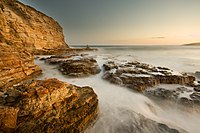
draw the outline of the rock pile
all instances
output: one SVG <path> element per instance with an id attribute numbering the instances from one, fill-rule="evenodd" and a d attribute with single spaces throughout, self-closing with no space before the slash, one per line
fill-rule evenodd
<path id="1" fill-rule="evenodd" d="M 93 119 L 97 116 L 98 110 L 98 101 L 97 96 L 94 92 L 92 88 L 88 87 L 80 87 L 72 85 L 67 83 L 61 82 L 56 79 L 48 79 L 43 81 L 38 80 L 17 86 L 4 92 L 0 94 L 0 127 L 0 131 L 9 132 L 7 131 L 24 132 L 80 132 L 84 130 Z"/>

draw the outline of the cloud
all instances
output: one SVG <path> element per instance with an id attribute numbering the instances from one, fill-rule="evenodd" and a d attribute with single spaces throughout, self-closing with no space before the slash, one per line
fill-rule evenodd
<path id="1" fill-rule="evenodd" d="M 165 39 L 167 37 L 161 36 L 157 37 L 152 37 L 152 39 Z"/>

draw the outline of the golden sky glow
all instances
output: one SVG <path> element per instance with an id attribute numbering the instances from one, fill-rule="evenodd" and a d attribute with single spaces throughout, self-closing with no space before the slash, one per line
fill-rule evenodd
<path id="1" fill-rule="evenodd" d="M 27 0 L 20 0 L 34 7 L 51 16 L 57 20 L 63 27 L 67 42 L 73 44 L 81 44 L 88 43 L 97 44 L 101 43 L 105 44 L 109 43 L 116 44 L 180 44 L 195 42 L 200 42 L 200 0 L 83 0 L 61 0 L 57 1 L 51 0 L 33 0 L 35 1 Z"/>

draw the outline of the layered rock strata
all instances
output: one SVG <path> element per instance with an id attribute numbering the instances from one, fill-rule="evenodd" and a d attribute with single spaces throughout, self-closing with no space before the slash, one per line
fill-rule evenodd
<path id="1" fill-rule="evenodd" d="M 41 71 L 39 67 L 34 64 L 34 59 L 32 54 L 30 53 L 25 49 L 23 47 L 11 46 L 4 43 L 0 43 L 0 51 L 1 49 L 0 56 L 0 90 L 6 89 L 7 87 L 26 79 L 30 78 L 40 73 L 41 73 Z"/>
<path id="2" fill-rule="evenodd" d="M 63 62 L 58 66 L 60 67 L 59 70 L 65 75 L 67 75 L 71 77 L 83 77 L 91 75 L 94 75 L 100 72 L 101 71 L 98 65 L 96 60 L 92 58 L 84 58 L 80 59 L 75 59 L 67 60 Z"/>
<path id="3" fill-rule="evenodd" d="M 97 96 L 94 92 L 92 88 L 88 87 L 80 87 L 59 81 L 56 79 L 48 79 L 43 81 L 40 80 L 32 81 L 28 83 L 14 87 L 1 94 L 0 105 L 0 116 L 2 116 L 0 120 L 1 125 L 0 127 L 1 131 L 30 132 L 80 132 L 84 130 L 93 119 L 97 116 L 98 108 L 98 101 Z"/>
<path id="4" fill-rule="evenodd" d="M 63 30 L 61 26 L 53 19 L 40 12 L 29 6 L 27 6 L 16 0 L 1 0 L 0 3 L 0 42 L 4 42 L 10 45 L 15 44 L 19 45 L 31 51 L 35 51 L 37 54 L 37 51 L 46 51 L 54 49 L 59 49 L 68 48 L 68 46 L 65 42 L 64 39 Z"/>
<path id="5" fill-rule="evenodd" d="M 169 69 L 164 67 L 155 67 L 147 64 L 136 62 L 128 62 L 123 64 L 119 64 L 111 61 L 112 62 L 108 62 L 103 65 L 105 72 L 103 76 L 103 79 L 105 79 L 111 82 L 119 85 L 128 87 L 138 91 L 143 91 L 149 87 L 152 87 L 161 84 L 185 84 L 192 85 L 195 80 L 195 78 L 186 74 L 184 74 L 176 73 Z"/>
<path id="6" fill-rule="evenodd" d="M 81 55 L 77 54 L 64 54 L 66 55 L 52 56 L 51 57 L 44 59 L 46 58 L 41 59 L 50 64 L 55 64 L 59 65 L 59 70 L 63 73 L 61 74 L 66 75 L 70 77 L 84 77 L 92 75 L 98 74 L 101 70 L 96 60 L 95 59 L 84 54 Z"/>

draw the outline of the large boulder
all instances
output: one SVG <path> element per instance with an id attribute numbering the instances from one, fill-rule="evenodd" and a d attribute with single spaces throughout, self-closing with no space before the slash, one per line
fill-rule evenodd
<path id="1" fill-rule="evenodd" d="M 62 28 L 53 18 L 49 17 L 42 13 L 29 6 L 27 6 L 16 0 L 1 0 L 0 3 L 0 42 L 4 42 L 11 45 L 12 44 L 17 44 L 24 47 L 32 52 L 33 50 L 37 53 L 42 53 L 42 51 L 46 52 L 50 51 L 54 49 L 59 49 L 68 48 L 68 46 L 65 42 L 64 39 L 63 30 Z"/>
<path id="2" fill-rule="evenodd" d="M 117 84 L 121 86 L 125 86 L 129 88 L 131 88 L 138 91 L 143 91 L 149 87 L 152 87 L 161 84 L 182 84 L 192 85 L 195 80 L 195 77 L 185 74 L 178 73 L 164 67 L 159 67 L 151 66 L 151 65 L 138 62 L 117 63 L 116 63 L 112 61 L 109 61 L 103 65 L 105 73 L 104 72 L 103 78 L 113 83 Z"/>
<path id="3" fill-rule="evenodd" d="M 1 95 L 0 106 L 1 104 L 0 112 L 0 116 L 4 116 L 0 120 L 1 125 L 0 130 L 4 132 L 6 126 L 6 130 L 13 130 L 16 132 L 73 132 L 80 132 L 84 130 L 89 124 L 97 115 L 98 111 L 98 101 L 97 96 L 94 92 L 92 88 L 88 87 L 80 87 L 76 86 L 66 83 L 60 81 L 56 79 L 49 79 L 45 80 L 38 80 L 32 81 L 28 83 L 20 85 L 8 90 Z"/>
<path id="4" fill-rule="evenodd" d="M 41 69 L 36 65 L 34 63 L 34 59 L 32 54 L 22 47 L 12 46 L 9 45 L 4 43 L 0 43 L 0 90 L 5 89 L 9 86 L 10 86 L 23 80 L 25 80 L 34 76 L 40 73 L 41 73 Z"/>
<path id="5" fill-rule="evenodd" d="M 59 70 L 61 71 L 63 75 L 65 75 L 69 77 L 84 77 L 92 75 L 98 74 L 101 70 L 97 62 L 94 58 L 89 56 L 86 54 L 67 54 L 63 55 L 55 55 L 50 57 L 44 58 L 39 59 L 45 61 L 45 63 L 51 64 L 58 65 Z"/>
<path id="6" fill-rule="evenodd" d="M 83 77 L 91 75 L 94 75 L 100 72 L 101 71 L 99 66 L 98 65 L 96 60 L 92 58 L 88 58 L 77 57 L 73 58 L 63 61 L 59 66 L 59 70 L 63 73 L 62 74 L 72 77 Z"/>

